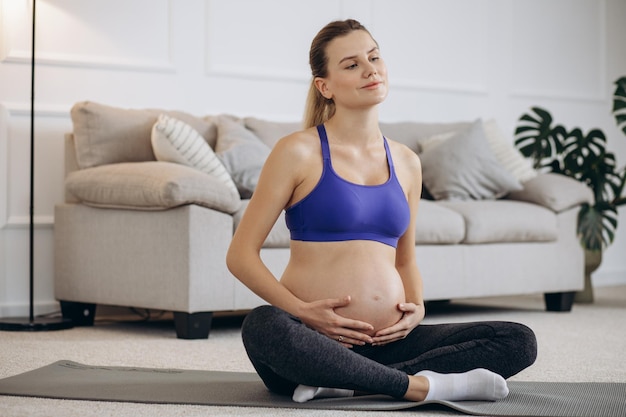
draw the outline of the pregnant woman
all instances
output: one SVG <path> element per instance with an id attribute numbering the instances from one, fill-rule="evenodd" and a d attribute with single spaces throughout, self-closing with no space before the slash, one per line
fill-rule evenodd
<path id="1" fill-rule="evenodd" d="M 420 158 L 406 146 L 383 137 L 378 124 L 378 105 L 385 100 L 388 90 L 387 70 L 376 41 L 358 21 L 348 20 L 328 23 L 314 38 L 310 52 L 312 76 L 305 117 L 305 129 L 282 138 L 274 147 L 262 171 L 257 187 L 236 231 L 227 256 L 228 267 L 239 280 L 270 304 L 250 311 L 242 326 L 242 336 L 249 358 L 269 390 L 303 402 L 321 396 L 348 396 L 357 393 L 384 394 L 413 401 L 432 400 L 499 400 L 508 394 L 506 379 L 531 365 L 536 357 L 536 340 L 532 331 L 519 323 L 491 322 L 421 325 L 425 314 L 421 277 L 415 257 L 415 222 L 422 189 Z M 280 280 L 273 276 L 260 258 L 260 249 L 283 209 L 291 235 L 290 260 Z"/>

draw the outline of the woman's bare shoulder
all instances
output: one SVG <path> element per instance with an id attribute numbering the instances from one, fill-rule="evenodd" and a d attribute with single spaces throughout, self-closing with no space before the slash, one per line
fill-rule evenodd
<path id="1" fill-rule="evenodd" d="M 421 162 L 418 154 L 411 149 L 407 145 L 393 140 L 387 137 L 390 149 L 394 158 L 394 163 L 408 169 L 413 170 L 417 169 L 421 171 Z"/>
<path id="2" fill-rule="evenodd" d="M 278 140 L 273 149 L 273 153 L 280 155 L 281 157 L 294 158 L 298 161 L 305 160 L 316 154 L 320 147 L 320 143 L 315 128 L 311 128 L 294 132 Z"/>

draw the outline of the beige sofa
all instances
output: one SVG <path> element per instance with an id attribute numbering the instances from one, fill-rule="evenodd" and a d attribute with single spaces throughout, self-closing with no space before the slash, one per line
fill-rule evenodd
<path id="1" fill-rule="evenodd" d="M 213 312 L 247 310 L 264 303 L 231 275 L 225 265 L 226 250 L 258 177 L 258 170 L 276 140 L 299 127 L 297 123 L 282 123 L 221 115 L 201 117 L 156 109 L 124 109 L 85 101 L 72 107 L 73 132 L 66 135 L 66 202 L 55 206 L 55 296 L 61 303 L 63 314 L 81 325 L 93 325 L 96 304 L 173 311 L 178 338 L 207 338 Z M 494 121 L 454 123 L 383 122 L 381 127 L 386 137 L 403 142 L 421 155 L 425 189 L 432 194 L 422 199 L 418 215 L 415 250 L 424 281 L 425 300 L 441 300 L 534 293 L 545 293 L 547 310 L 569 311 L 574 292 L 583 288 L 584 256 L 576 237 L 576 218 L 579 205 L 594 198 L 586 187 L 561 175 L 535 173 L 498 130 Z M 281 216 L 260 253 L 272 272 L 279 277 L 289 258 L 289 233 Z M 162 120 L 184 126 L 192 144 L 199 145 L 197 135 L 202 137 L 200 148 L 216 170 L 210 172 L 184 154 L 181 160 L 165 155 L 176 148 L 174 141 L 181 131 L 156 129 Z M 172 149 L 162 149 L 163 143 L 172 144 Z"/>

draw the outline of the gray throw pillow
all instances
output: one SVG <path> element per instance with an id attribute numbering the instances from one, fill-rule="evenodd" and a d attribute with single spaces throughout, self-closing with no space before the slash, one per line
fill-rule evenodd
<path id="1" fill-rule="evenodd" d="M 224 117 L 219 117 L 217 123 L 218 131 L 218 135 L 215 152 L 220 159 L 235 183 L 240 194 L 241 198 L 250 198 L 256 187 L 262 167 L 270 152 L 270 148 L 266 145 L 251 132 L 241 124 Z"/>
<path id="2" fill-rule="evenodd" d="M 501 197 L 512 191 L 522 189 L 520 182 L 507 171 L 498 161 L 490 149 L 486 139 L 482 121 L 478 119 L 468 128 L 455 133 L 453 137 L 423 151 L 421 157 L 423 172 L 423 183 L 433 197 L 438 200 L 470 200 L 493 199 Z"/>

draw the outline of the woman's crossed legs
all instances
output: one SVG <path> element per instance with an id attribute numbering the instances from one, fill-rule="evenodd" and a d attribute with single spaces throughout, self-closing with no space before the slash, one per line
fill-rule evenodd
<path id="1" fill-rule="evenodd" d="M 536 357 L 536 340 L 532 331 L 524 325 L 507 322 L 486 322 L 421 325 L 415 328 L 405 339 L 383 346 L 356 346 L 350 349 L 309 328 L 296 318 L 275 307 L 262 306 L 249 313 L 242 326 L 242 337 L 249 357 L 262 380 L 271 391 L 291 396 L 299 385 L 312 388 L 298 398 L 306 400 L 320 394 L 316 387 L 335 388 L 387 395 L 414 400 L 433 399 L 479 399 L 494 400 L 506 396 L 507 390 L 504 380 L 531 365 Z"/>

